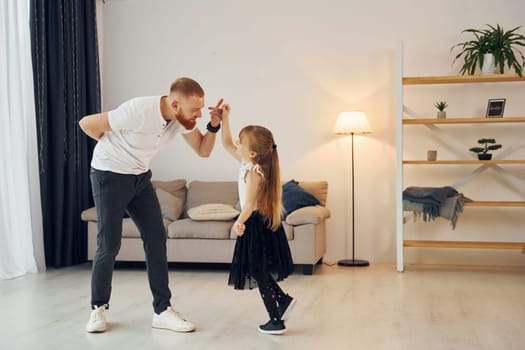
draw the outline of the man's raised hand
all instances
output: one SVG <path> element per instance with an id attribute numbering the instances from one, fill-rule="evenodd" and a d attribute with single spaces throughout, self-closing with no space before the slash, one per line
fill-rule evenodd
<path id="1" fill-rule="evenodd" d="M 218 102 L 216 106 L 207 108 L 210 110 L 210 121 L 212 126 L 215 127 L 219 125 L 222 119 L 223 108 L 221 106 L 223 102 L 223 98 L 221 98 Z"/>

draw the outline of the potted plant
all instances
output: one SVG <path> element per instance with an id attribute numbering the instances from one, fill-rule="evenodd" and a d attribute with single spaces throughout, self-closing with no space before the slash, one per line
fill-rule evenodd
<path id="1" fill-rule="evenodd" d="M 483 138 L 478 140 L 479 145 L 480 144 L 484 146 L 482 147 L 474 147 L 469 149 L 469 151 L 473 152 L 478 154 L 478 159 L 481 160 L 489 160 L 492 158 L 492 154 L 487 152 L 489 151 L 496 150 L 502 147 L 501 143 L 497 145 L 495 139 L 489 139 Z"/>
<path id="2" fill-rule="evenodd" d="M 455 57 L 452 64 L 457 60 L 463 56 L 464 62 L 459 73 L 462 75 L 473 75 L 478 67 L 482 70 L 482 73 L 492 73 L 497 72 L 503 75 L 506 64 L 509 69 L 513 68 L 516 74 L 521 77 L 523 69 L 525 66 L 525 57 L 517 46 L 525 47 L 525 36 L 515 32 L 522 27 L 521 26 L 505 31 L 498 23 L 495 27 L 487 24 L 488 29 L 467 29 L 461 32 L 473 33 L 474 39 L 457 44 L 451 47 L 451 52 L 457 47 L 460 51 Z M 492 61 L 494 66 L 488 69 L 486 63 L 491 63 L 488 61 Z"/>
<path id="3" fill-rule="evenodd" d="M 446 101 L 439 101 L 435 103 L 435 106 L 438 110 L 437 114 L 437 118 L 446 118 L 446 112 L 445 110 L 447 106 L 448 106 Z"/>

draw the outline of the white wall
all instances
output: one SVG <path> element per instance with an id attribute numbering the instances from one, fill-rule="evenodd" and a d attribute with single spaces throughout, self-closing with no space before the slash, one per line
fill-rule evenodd
<path id="1" fill-rule="evenodd" d="M 451 45 L 466 39 L 463 29 L 499 23 L 507 29 L 523 24 L 523 0 L 494 2 L 485 0 L 467 1 L 445 0 L 438 3 L 429 1 L 339 0 L 318 1 L 290 0 L 245 1 L 107 0 L 103 7 L 103 60 L 104 109 L 111 109 L 132 96 L 165 94 L 171 82 L 181 75 L 193 77 L 205 87 L 207 105 L 213 105 L 221 96 L 233 106 L 232 121 L 234 134 L 245 124 L 262 124 L 273 130 L 280 151 L 283 179 L 316 180 L 323 179 L 329 182 L 328 206 L 333 213 L 328 225 L 328 250 L 326 261 L 350 256 L 351 250 L 350 229 L 351 221 L 350 194 L 349 141 L 331 134 L 338 111 L 359 109 L 367 113 L 374 132 L 369 137 L 356 137 L 356 219 L 357 257 L 377 262 L 395 262 L 395 81 L 396 47 L 403 39 L 405 51 L 405 75 L 433 75 L 456 74 L 458 67 L 451 67 L 452 56 L 449 52 Z M 185 178 L 189 180 L 236 180 L 238 166 L 221 147 L 219 141 L 210 159 L 198 159 L 180 138 L 156 158 L 152 166 L 155 179 Z M 419 250 L 408 257 L 413 261 L 464 262 L 463 256 L 468 256 L 468 263 L 485 263 L 487 254 L 493 257 L 488 263 L 525 264 L 525 256 L 514 252 L 461 252 Z M 431 112 L 436 98 L 432 94 L 422 112 Z M 449 224 L 444 222 L 428 224 L 449 232 Z M 508 231 L 517 232 L 512 218 Z M 208 119 L 203 117 L 199 124 L 202 130 Z"/>

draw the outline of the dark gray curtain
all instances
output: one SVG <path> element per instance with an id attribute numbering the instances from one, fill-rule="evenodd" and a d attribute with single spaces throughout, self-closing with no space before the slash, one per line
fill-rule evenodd
<path id="1" fill-rule="evenodd" d="M 46 264 L 53 267 L 61 267 L 86 262 L 86 227 L 79 218 L 82 210 L 91 206 L 92 202 L 89 178 L 89 168 L 94 142 L 84 135 L 78 126 L 78 122 L 83 116 L 100 112 L 100 86 L 96 18 L 96 0 L 31 0 L 30 13 L 31 38 L 37 126 L 38 136 L 41 192 Z"/>

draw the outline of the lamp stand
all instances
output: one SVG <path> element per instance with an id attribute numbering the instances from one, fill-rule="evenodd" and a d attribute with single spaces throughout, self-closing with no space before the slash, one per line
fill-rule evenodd
<path id="1" fill-rule="evenodd" d="M 348 259 L 340 260 L 336 263 L 340 266 L 351 266 L 360 267 L 369 266 L 369 262 L 366 260 L 355 259 L 355 227 L 354 204 L 354 134 L 352 131 L 351 136 L 351 142 L 352 146 L 351 155 L 351 170 L 352 178 L 351 182 L 352 194 L 352 259 Z"/>

